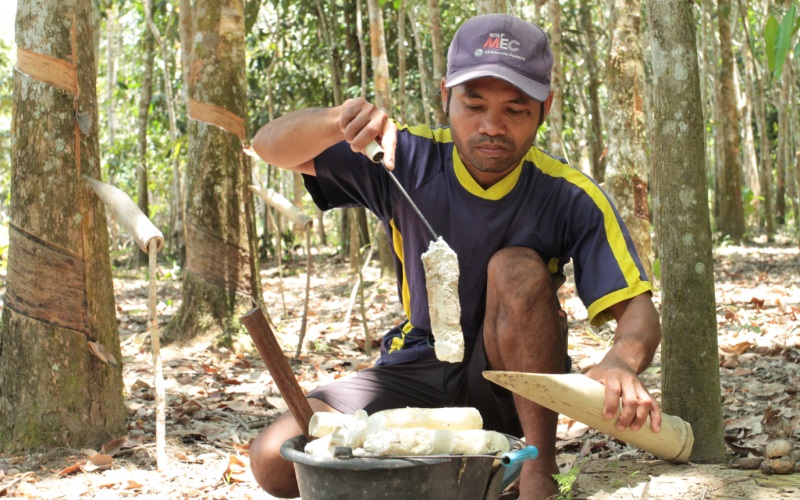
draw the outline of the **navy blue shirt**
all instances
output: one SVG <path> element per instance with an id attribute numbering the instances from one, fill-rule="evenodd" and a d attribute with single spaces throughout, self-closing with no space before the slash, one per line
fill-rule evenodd
<path id="1" fill-rule="evenodd" d="M 457 254 L 459 263 L 459 295 L 461 306 L 461 324 L 468 349 L 474 342 L 484 317 L 488 262 L 494 253 L 505 247 L 520 246 L 532 248 L 547 261 L 550 272 L 557 273 L 572 258 L 577 289 L 594 325 L 610 319 L 604 311 L 614 304 L 652 290 L 627 230 L 608 197 L 592 179 L 533 146 L 517 167 L 499 182 L 485 190 L 472 178 L 455 150 L 449 128 L 403 127 L 398 131 L 394 173 L 435 230 Z M 384 224 L 394 252 L 398 291 L 408 321 L 388 333 L 384 340 L 380 364 L 405 362 L 434 354 L 430 342 L 430 322 L 423 264 L 420 257 L 427 249 L 433 237 L 383 169 L 342 142 L 325 151 L 315 159 L 316 177 L 305 176 L 306 187 L 319 208 L 363 206 L 372 211 Z"/>

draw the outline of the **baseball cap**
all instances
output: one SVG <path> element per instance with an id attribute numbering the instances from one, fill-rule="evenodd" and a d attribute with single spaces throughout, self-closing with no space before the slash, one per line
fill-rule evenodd
<path id="1" fill-rule="evenodd" d="M 488 76 L 502 79 L 513 85 L 534 99 L 541 102 L 545 101 L 550 91 L 551 71 L 553 63 L 553 57 L 546 34 L 540 27 L 511 15 L 501 14 L 489 14 L 470 18 L 458 29 L 449 48 L 447 68 L 446 87 L 450 88 L 474 79 Z"/>

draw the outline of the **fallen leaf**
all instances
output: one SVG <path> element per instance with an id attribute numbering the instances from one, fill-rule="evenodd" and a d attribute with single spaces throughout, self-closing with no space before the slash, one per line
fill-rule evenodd
<path id="1" fill-rule="evenodd" d="M 113 457 L 115 455 L 121 450 L 123 445 L 127 442 L 128 438 L 127 436 L 123 436 L 123 437 L 116 439 L 107 442 L 102 445 L 100 453 L 108 455 Z"/>
<path id="2" fill-rule="evenodd" d="M 731 346 L 720 346 L 720 350 L 728 353 L 732 353 L 738 355 L 743 354 L 753 347 L 753 343 L 745 341 Z"/>
<path id="3" fill-rule="evenodd" d="M 88 459 L 84 465 L 83 469 L 87 472 L 109 468 L 113 462 L 113 458 L 109 455 L 105 454 L 96 454 Z"/>
<path id="4" fill-rule="evenodd" d="M 193 400 L 190 400 L 182 405 L 174 412 L 173 417 L 176 419 L 186 415 L 190 415 L 195 412 L 201 409 L 202 407 L 199 403 Z"/>
<path id="5" fill-rule="evenodd" d="M 145 390 L 150 389 L 151 385 L 146 382 L 138 378 L 130 388 L 131 392 L 135 392 L 141 390 Z"/>
<path id="6" fill-rule="evenodd" d="M 128 485 L 123 488 L 126 490 L 134 490 L 143 488 L 143 485 L 133 480 L 129 480 L 127 481 Z"/>
<path id="7" fill-rule="evenodd" d="M 65 468 L 58 472 L 58 475 L 63 476 L 72 474 L 81 471 L 85 462 L 86 461 L 82 461 Z"/>
<path id="8" fill-rule="evenodd" d="M 225 484 L 230 484 L 234 482 L 241 482 L 247 480 L 247 478 L 243 477 L 247 472 L 247 467 L 236 455 L 229 455 L 229 462 L 222 476 L 222 479 Z"/>

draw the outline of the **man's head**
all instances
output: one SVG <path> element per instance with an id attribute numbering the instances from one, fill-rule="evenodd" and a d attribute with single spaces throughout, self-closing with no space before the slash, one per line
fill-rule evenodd
<path id="1" fill-rule="evenodd" d="M 470 19 L 459 28 L 449 49 L 447 77 L 442 81 L 442 97 L 451 122 L 451 134 L 460 157 L 477 182 L 486 187 L 492 185 L 512 170 L 533 144 L 536 133 L 549 109 L 552 97 L 550 90 L 550 77 L 553 60 L 546 35 L 539 27 L 509 15 L 490 14 Z"/>
<path id="2" fill-rule="evenodd" d="M 451 88 L 477 78 L 488 77 L 499 78 L 513 85 L 532 98 L 543 103 L 549 95 L 553 58 L 547 37 L 543 30 L 537 26 L 510 15 L 500 14 L 490 14 L 474 17 L 468 20 L 459 28 L 449 48 L 447 66 L 446 87 Z"/>

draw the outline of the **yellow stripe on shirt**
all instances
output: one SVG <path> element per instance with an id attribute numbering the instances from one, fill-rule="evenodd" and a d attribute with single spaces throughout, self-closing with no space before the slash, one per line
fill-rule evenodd
<path id="1" fill-rule="evenodd" d="M 620 225 L 611 204 L 600 188 L 582 173 L 563 163 L 549 156 L 537 148 L 532 148 L 526 156 L 528 160 L 532 161 L 542 172 L 552 177 L 562 178 L 586 192 L 603 214 L 606 237 L 611 249 L 628 287 L 602 297 L 587 307 L 588 313 L 593 325 L 601 324 L 609 319 L 607 315 L 601 313 L 611 306 L 622 301 L 652 290 L 652 284 L 641 279 L 639 270 L 628 248 Z"/>
<path id="2" fill-rule="evenodd" d="M 404 264 L 404 256 L 402 235 L 395 225 L 394 220 L 390 220 L 390 225 L 392 229 L 392 241 L 395 253 L 401 264 L 402 272 L 401 298 L 404 311 L 409 320 L 404 326 L 401 336 L 394 338 L 391 345 L 389 352 L 393 352 L 403 348 L 405 334 L 409 332 L 413 327 L 410 320 L 411 315 L 410 310 L 410 291 Z"/>

